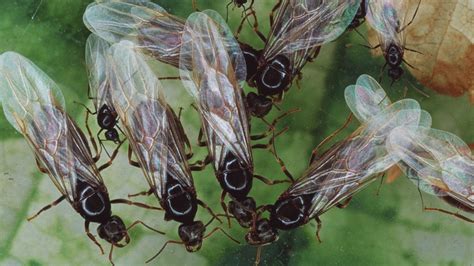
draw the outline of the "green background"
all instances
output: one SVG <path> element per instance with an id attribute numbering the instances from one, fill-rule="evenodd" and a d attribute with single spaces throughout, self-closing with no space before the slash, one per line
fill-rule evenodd
<path id="1" fill-rule="evenodd" d="M 471 225 L 447 215 L 422 211 L 421 201 L 415 186 L 405 178 L 398 178 L 395 182 L 383 185 L 377 196 L 378 181 L 356 195 L 347 209 L 334 209 L 323 215 L 322 244 L 314 240 L 315 224 L 311 223 L 299 229 L 282 233 L 278 242 L 263 249 L 262 265 L 468 265 L 473 263 L 474 231 Z M 7 123 L 2 114 L 0 120 L 0 265 L 75 265 L 108 264 L 107 255 L 102 256 L 83 232 L 83 219 L 65 202 L 30 222 L 25 221 L 27 217 L 59 196 L 48 177 L 37 172 L 32 154 L 22 137 Z M 349 114 L 343 95 L 344 88 L 355 81 L 364 72 L 377 78 L 384 58 L 372 58 L 369 50 L 359 45 L 365 42 L 354 33 L 346 33 L 336 41 L 324 46 L 317 60 L 304 68 L 300 89 L 293 85 L 280 108 L 286 110 L 296 107 L 303 109 L 280 123 L 278 128 L 289 127 L 289 131 L 277 139 L 277 150 L 294 176 L 299 176 L 305 169 L 312 149 L 323 139 L 341 125 Z M 67 110 L 83 126 L 84 110 L 72 101 L 87 103 L 87 79 L 84 60 L 85 41 L 89 33 L 82 23 L 82 15 L 89 1 L 69 0 L 1 0 L 0 17 L 0 52 L 11 50 L 21 53 L 32 60 L 61 86 L 67 102 Z M 453 132 L 469 143 L 474 143 L 473 113 L 467 97 L 453 98 L 438 95 L 427 89 L 423 89 L 431 96 L 427 99 L 410 86 L 421 87 L 409 74 L 391 87 L 385 75 L 383 84 L 392 100 L 400 99 L 407 85 L 408 96 L 416 99 L 433 115 L 433 127 Z M 182 246 L 171 246 L 152 264 L 165 263 L 169 265 L 250 265 L 254 262 L 255 248 L 245 245 L 243 238 L 245 232 L 234 223 L 230 233 L 243 243 L 238 246 L 218 233 L 206 240 L 201 251 L 193 254 L 187 253 Z M 167 239 L 177 239 L 177 222 L 163 222 L 162 213 L 126 206 L 113 206 L 114 213 L 123 217 L 127 224 L 140 219 L 158 229 L 166 231 L 165 237 L 141 228 L 131 231 L 132 241 L 126 248 L 114 249 L 114 262 L 120 265 L 141 264 L 155 253 Z M 144 190 L 146 184 L 141 172 L 127 165 L 125 148 L 112 167 L 102 172 L 112 198 L 124 197 L 128 194 Z M 174 106 L 184 108 L 183 123 L 191 141 L 196 144 L 199 121 L 181 84 L 175 81 L 165 83 L 168 101 Z M 220 189 L 210 168 L 194 174 L 198 195 L 215 210 L 220 212 L 219 201 Z M 254 155 L 256 173 L 275 179 L 285 178 L 270 152 L 255 150 Z M 267 186 L 256 181 L 251 193 L 259 204 L 272 203 L 287 185 Z M 192 12 L 191 1 L 164 1 L 158 3 L 170 12 L 184 17 Z M 262 33 L 268 32 L 268 14 L 273 1 L 258 0 L 256 6 Z M 213 8 L 225 16 L 227 2 L 198 0 L 200 9 Z M 425 205 L 432 207 L 451 208 L 435 197 L 423 194 Z M 263 45 L 248 28 L 240 39 L 258 47 Z M 241 9 L 229 10 L 231 28 L 236 29 Z M 176 70 L 157 64 L 159 76 L 177 75 Z M 261 121 L 253 119 L 252 132 L 262 132 L 264 128 Z M 354 121 L 339 137 L 346 136 L 359 125 Z M 196 159 L 203 158 L 206 153 L 205 149 L 195 147 Z M 197 215 L 206 222 L 210 217 L 201 209 Z M 155 198 L 142 199 L 150 204 L 157 204 Z M 365 25 L 360 29 L 365 33 Z M 277 115 L 276 111 L 269 117 Z"/>

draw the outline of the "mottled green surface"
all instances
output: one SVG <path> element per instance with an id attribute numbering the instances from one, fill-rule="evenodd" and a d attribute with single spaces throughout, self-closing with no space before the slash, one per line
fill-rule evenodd
<path id="1" fill-rule="evenodd" d="M 314 240 L 315 225 L 311 223 L 299 229 L 281 234 L 280 241 L 263 249 L 263 264 L 276 265 L 468 265 L 473 263 L 474 229 L 471 225 L 446 215 L 421 211 L 421 201 L 415 186 L 405 178 L 399 178 L 393 183 L 383 185 L 377 196 L 378 184 L 373 184 L 357 195 L 345 210 L 333 209 L 323 216 L 322 245 Z M 59 196 L 48 177 L 37 172 L 32 154 L 23 140 L 0 115 L 0 264 L 55 265 L 78 265 L 107 264 L 107 257 L 99 255 L 97 249 L 83 233 L 83 219 L 65 202 L 29 223 L 25 218 Z M 299 90 L 295 85 L 286 96 L 282 110 L 299 107 L 303 110 L 281 123 L 280 127 L 289 126 L 290 130 L 276 141 L 278 152 L 295 176 L 299 176 L 305 168 L 311 151 L 319 142 L 342 124 L 349 113 L 343 98 L 343 90 L 361 74 L 366 73 L 377 77 L 383 62 L 381 58 L 372 58 L 368 50 L 355 44 L 364 42 L 356 34 L 350 33 L 323 48 L 316 62 L 309 64 L 304 70 Z M 83 54 L 87 31 L 82 23 L 82 14 L 89 1 L 69 0 L 2 0 L 0 7 L 0 52 L 12 50 L 27 56 L 59 83 L 67 100 L 67 109 L 82 124 L 84 111 L 72 101 L 86 102 L 87 85 Z M 436 95 L 429 90 L 430 98 L 425 98 L 412 89 L 408 81 L 417 84 L 408 74 L 405 81 L 397 83 L 388 91 L 392 99 L 400 99 L 405 85 L 409 87 L 408 96 L 416 98 L 433 115 L 433 126 L 459 135 L 468 143 L 474 142 L 473 111 L 466 98 L 452 98 Z M 156 252 L 167 239 L 177 239 L 177 223 L 163 221 L 162 214 L 126 206 L 114 206 L 114 211 L 129 223 L 138 218 L 168 233 L 163 237 L 139 227 L 132 232 L 132 243 L 124 249 L 114 250 L 114 260 L 119 265 L 141 264 Z M 206 241 L 200 253 L 187 254 L 181 246 L 171 246 L 154 262 L 169 265 L 248 265 L 254 262 L 255 249 L 244 244 L 236 245 L 217 233 Z M 112 168 L 104 171 L 103 175 L 113 198 L 144 190 L 146 186 L 140 171 L 128 166 L 124 150 Z M 187 133 L 192 140 L 196 139 L 199 123 L 179 82 L 168 82 L 168 99 L 176 106 L 185 107 L 184 120 Z M 211 170 L 195 174 L 195 181 L 200 198 L 220 212 L 218 201 L 220 189 Z M 273 157 L 267 151 L 254 151 L 256 173 L 280 180 L 284 177 Z M 270 187 L 256 182 L 251 193 L 259 203 L 271 203 L 287 185 Z M 167 1 L 158 2 L 173 13 L 184 16 L 192 11 L 190 1 Z M 257 0 L 256 7 L 259 15 L 262 32 L 267 32 L 270 1 Z M 216 8 L 225 15 L 225 3 L 200 0 L 199 8 Z M 438 199 L 424 194 L 425 205 L 450 209 Z M 256 45 L 261 45 L 251 30 L 242 34 L 242 39 Z M 240 10 L 229 11 L 231 28 L 236 28 Z M 245 232 L 235 225 L 230 232 L 241 241 Z M 162 76 L 177 75 L 174 71 L 157 66 Z M 264 129 L 256 119 L 253 123 L 254 133 Z M 205 156 L 205 150 L 196 148 L 196 159 Z M 347 135 L 358 125 L 355 121 L 342 135 Z M 207 221 L 210 216 L 200 211 L 199 217 Z M 155 198 L 148 198 L 147 202 L 156 204 Z"/>

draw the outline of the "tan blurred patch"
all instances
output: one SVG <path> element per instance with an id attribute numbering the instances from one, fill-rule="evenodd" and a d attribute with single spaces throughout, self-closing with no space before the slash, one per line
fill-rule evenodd
<path id="1" fill-rule="evenodd" d="M 423 85 L 442 94 L 458 97 L 468 93 L 472 104 L 474 101 L 474 5 L 467 0 L 455 0 L 451 1 L 422 1 L 417 15 L 412 24 L 405 29 L 406 47 L 420 52 L 421 54 L 405 51 L 404 59 L 418 69 L 407 68 Z M 377 43 L 377 37 L 373 30 L 369 30 L 369 42 Z M 419 0 L 409 0 L 411 7 L 416 6 Z M 375 55 L 381 55 L 378 48 Z"/>
<path id="2" fill-rule="evenodd" d="M 397 165 L 394 165 L 388 169 L 386 173 L 387 175 L 386 183 L 391 183 L 395 181 L 398 177 L 402 175 L 402 173 L 400 169 Z"/>

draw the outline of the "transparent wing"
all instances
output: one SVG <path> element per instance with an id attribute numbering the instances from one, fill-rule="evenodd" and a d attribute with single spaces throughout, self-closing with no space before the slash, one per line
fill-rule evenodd
<path id="1" fill-rule="evenodd" d="M 158 60 L 171 65 L 178 67 L 179 63 L 179 55 L 181 43 L 181 37 L 184 26 L 183 20 L 168 13 L 160 6 L 147 0 L 126 0 L 124 1 L 96 1 L 88 6 L 83 16 L 84 23 L 88 29 L 102 38 L 112 43 L 117 43 L 121 40 L 128 40 L 133 42 L 136 48 L 143 52 L 148 53 Z"/>
<path id="2" fill-rule="evenodd" d="M 474 195 L 473 191 L 474 179 L 474 161 L 469 147 L 458 137 L 448 132 L 422 127 L 405 127 L 403 128 L 398 128 L 391 133 L 387 143 L 387 148 L 401 160 L 400 167 L 411 180 L 424 191 L 437 196 L 444 196 L 448 195 L 474 208 Z"/>
<path id="3" fill-rule="evenodd" d="M 397 162 L 397 156 L 387 151 L 385 144 L 386 138 L 394 128 L 407 125 L 419 125 L 420 122 L 428 120 L 425 116 L 430 115 L 419 109 L 404 109 L 412 106 L 408 105 L 395 103 L 388 107 L 373 119 L 367 124 L 363 125 L 345 140 L 331 147 L 320 159 L 313 162 L 307 170 L 286 192 L 292 195 L 313 194 L 311 213 L 313 215 L 324 212 L 335 204 L 357 192 Z"/>
<path id="4" fill-rule="evenodd" d="M 107 106 L 111 106 L 110 100 L 109 85 L 109 81 L 106 74 L 106 66 L 105 57 L 106 53 L 110 46 L 108 42 L 98 36 L 94 34 L 90 34 L 86 42 L 85 56 L 85 60 L 88 72 L 89 89 L 90 95 L 92 98 L 95 106 L 98 111 L 105 103 Z"/>
<path id="5" fill-rule="evenodd" d="M 196 102 L 203 121 L 203 126 L 208 138 L 210 152 L 216 153 L 224 147 L 247 165 L 253 165 L 252 161 L 247 114 L 242 97 L 241 83 L 246 79 L 246 65 L 238 44 L 223 19 L 216 13 L 212 11 L 206 11 L 206 13 L 198 12 L 191 14 L 187 20 L 183 36 L 182 52 L 180 60 L 182 63 L 180 73 L 183 83 Z M 223 159 L 225 155 L 223 151 L 221 154 L 213 154 L 216 164 L 220 163 L 219 158 Z M 192 62 L 191 66 L 187 67 L 185 62 Z"/>
<path id="6" fill-rule="evenodd" d="M 125 133 L 149 184 L 155 191 L 156 195 L 161 199 L 165 188 L 164 184 L 172 179 L 187 187 L 193 187 L 192 175 L 188 166 L 184 151 L 184 143 L 182 134 L 177 127 L 179 122 L 162 95 L 162 85 L 147 64 L 142 55 L 134 51 L 133 44 L 127 41 L 123 41 L 111 47 L 107 62 L 107 66 L 113 88 L 112 95 L 113 105 L 125 129 Z"/>
<path id="7" fill-rule="evenodd" d="M 348 106 L 356 118 L 363 124 L 379 113 L 389 105 L 392 103 L 387 96 L 384 90 L 378 83 L 378 82 L 369 75 L 363 74 L 357 80 L 356 84 L 346 87 L 345 92 L 345 99 Z"/>
<path id="8" fill-rule="evenodd" d="M 93 161 L 90 150 L 85 137 L 77 126 L 64 111 L 64 98 L 58 87 L 49 77 L 30 61 L 24 57 L 14 52 L 6 52 L 0 56 L 0 95 L 5 115 L 10 123 L 23 135 L 34 152 L 39 164 L 47 170 L 51 179 L 59 191 L 71 202 L 78 198 L 75 190 L 77 179 L 97 187 L 103 186 L 103 181 Z"/>
<path id="9" fill-rule="evenodd" d="M 267 44 L 264 49 L 264 57 L 270 59 L 279 54 L 287 54 L 291 61 L 292 65 L 298 65 L 294 63 L 306 59 L 316 47 L 334 40 L 344 32 L 353 19 L 360 5 L 361 0 L 319 0 L 315 1 L 311 0 L 283 0 L 278 10 L 268 38 Z"/>
<path id="10" fill-rule="evenodd" d="M 366 0 L 367 9 L 366 7 L 367 12 L 366 17 L 369 24 L 378 33 L 380 42 L 383 47 L 387 47 L 389 43 L 394 43 L 403 48 L 404 40 L 404 34 L 402 29 L 414 15 L 416 9 L 409 5 L 409 0 Z"/>

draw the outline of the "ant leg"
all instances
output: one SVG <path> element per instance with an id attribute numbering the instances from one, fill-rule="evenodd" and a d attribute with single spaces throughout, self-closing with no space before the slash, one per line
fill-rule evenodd
<path id="1" fill-rule="evenodd" d="M 111 246 L 108 257 L 109 261 L 111 264 L 112 266 L 116 265 L 113 263 L 112 256 L 113 258 L 113 252 L 114 244 L 111 244 Z"/>
<path id="2" fill-rule="evenodd" d="M 135 167 L 140 168 L 140 164 L 132 159 L 132 150 L 130 145 L 129 144 L 128 152 L 128 156 L 129 164 Z"/>
<path id="3" fill-rule="evenodd" d="M 227 192 L 223 190 L 221 194 L 220 201 L 222 209 L 223 207 L 224 212 L 227 217 L 228 224 L 229 228 L 231 228 L 231 224 L 230 219 L 228 212 L 227 207 L 225 203 L 225 197 L 227 193 Z"/>
<path id="4" fill-rule="evenodd" d="M 228 22 L 229 9 L 228 11 L 229 6 L 234 2 L 232 0 L 226 5 L 226 20 L 227 24 Z"/>
<path id="5" fill-rule="evenodd" d="M 317 223 L 317 226 L 316 237 L 319 243 L 322 243 L 322 241 L 320 237 L 320 231 L 322 227 L 322 222 L 318 216 L 316 216 L 315 219 Z"/>
<path id="6" fill-rule="evenodd" d="M 150 188 L 148 191 L 144 191 L 134 194 L 129 194 L 128 197 L 130 198 L 140 196 L 151 196 L 149 195 L 153 194 L 153 189 Z"/>
<path id="7" fill-rule="evenodd" d="M 150 226 L 149 226 L 140 220 L 138 220 L 134 222 L 126 229 L 128 231 L 134 227 L 139 224 L 145 227 L 150 230 L 160 234 L 165 235 L 165 233 L 156 229 L 155 229 Z"/>
<path id="8" fill-rule="evenodd" d="M 291 183 L 291 181 L 286 179 L 282 180 L 271 180 L 265 177 L 258 175 L 255 174 L 252 176 L 259 180 L 268 185 L 274 185 L 284 183 Z"/>
<path id="9" fill-rule="evenodd" d="M 415 18 L 419 9 L 421 2 L 421 0 L 419 0 L 418 4 L 414 13 L 410 21 L 400 29 L 399 28 L 398 33 L 402 32 L 404 29 L 410 25 L 411 25 Z"/>
<path id="10" fill-rule="evenodd" d="M 275 158 L 279 165 L 280 165 L 281 169 L 286 176 L 293 182 L 295 181 L 292 175 L 287 169 L 285 164 L 283 161 L 277 154 L 276 148 L 274 142 L 272 142 L 272 147 L 270 150 L 273 154 Z M 271 141 L 275 140 L 274 139 L 273 137 Z"/>
<path id="11" fill-rule="evenodd" d="M 219 227 L 215 227 L 212 231 L 210 231 L 207 235 L 202 238 L 205 239 L 209 237 L 216 232 L 219 231 L 229 238 L 232 241 L 238 244 L 240 244 L 240 242 L 234 238 L 224 230 L 223 229 Z"/>
<path id="12" fill-rule="evenodd" d="M 424 210 L 427 211 L 436 211 L 447 214 L 452 215 L 459 219 L 472 223 L 474 223 L 474 220 L 468 218 L 458 213 L 456 213 L 448 211 L 438 208 L 433 208 L 425 207 Z"/>
<path id="13" fill-rule="evenodd" d="M 166 77 L 159 77 L 158 80 L 181 80 L 181 77 L 173 76 L 170 76 Z"/>
<path id="14" fill-rule="evenodd" d="M 385 69 L 386 65 L 387 67 L 387 62 L 385 62 L 385 63 L 381 69 L 380 74 L 379 72 L 379 76 L 378 83 L 381 83 L 383 75 L 383 73 Z"/>
<path id="15" fill-rule="evenodd" d="M 274 119 L 273 119 L 272 123 L 268 124 L 267 122 L 267 124 L 269 127 L 266 131 L 260 134 L 250 136 L 251 140 L 257 140 L 262 139 L 268 136 L 274 129 L 277 123 L 285 117 L 291 114 L 301 111 L 301 109 L 299 108 L 294 108 L 296 109 L 292 109 L 285 112 Z"/>
<path id="16" fill-rule="evenodd" d="M 380 191 L 383 184 L 383 182 L 385 175 L 385 171 L 384 174 L 382 174 L 380 183 L 377 189 L 377 191 L 376 195 L 379 196 Z"/>
<path id="17" fill-rule="evenodd" d="M 204 160 L 199 160 L 191 164 L 190 165 L 190 170 L 193 171 L 200 171 L 205 169 L 208 164 L 212 162 L 212 157 L 209 155 L 208 154 Z"/>
<path id="18" fill-rule="evenodd" d="M 405 47 L 403 47 L 404 50 L 416 53 L 423 55 L 424 55 L 422 52 L 412 49 Z"/>
<path id="19" fill-rule="evenodd" d="M 310 163 L 311 164 L 318 156 L 318 151 L 321 147 L 322 146 L 335 137 L 344 129 L 345 129 L 352 120 L 353 115 L 351 112 L 350 114 L 344 123 L 341 127 L 337 129 L 327 137 L 321 142 L 318 145 L 315 149 L 314 148 L 311 154 Z"/>
<path id="20" fill-rule="evenodd" d="M 63 201 L 63 200 L 67 197 L 63 195 L 57 199 L 48 205 L 47 205 L 41 209 L 35 214 L 34 215 L 27 218 L 27 221 L 31 221 L 32 220 L 38 216 L 43 212 L 57 205 Z"/>
<path id="21" fill-rule="evenodd" d="M 290 128 L 286 127 L 280 131 L 276 134 L 273 134 L 272 138 L 270 140 L 267 144 L 254 144 L 251 146 L 253 150 L 254 149 L 271 149 L 271 148 L 274 144 L 274 140 L 280 135 L 287 131 Z"/>
<path id="22" fill-rule="evenodd" d="M 89 115 L 92 114 L 96 114 L 97 112 L 94 113 L 89 110 L 85 105 L 83 105 L 86 109 L 85 124 L 87 133 L 88 133 L 92 146 L 96 154 L 93 158 L 94 162 L 96 162 L 99 160 L 102 149 L 99 151 L 97 144 L 94 138 L 91 130 L 89 124 Z M 102 133 L 102 129 L 101 129 L 98 134 L 100 134 L 101 131 Z"/>
<path id="23" fill-rule="evenodd" d="M 270 27 L 273 27 L 274 23 L 274 14 L 278 9 L 281 5 L 282 4 L 282 0 L 278 0 L 278 1 L 274 6 L 271 11 L 269 17 L 270 23 Z"/>
<path id="24" fill-rule="evenodd" d="M 420 70 L 409 63 L 404 59 L 401 60 L 405 63 L 405 64 L 411 68 L 419 71 Z"/>
<path id="25" fill-rule="evenodd" d="M 89 228 L 90 222 L 87 220 L 86 219 L 84 224 L 85 228 L 85 231 L 87 235 L 93 243 L 97 245 L 99 248 L 102 255 L 104 254 L 103 248 L 102 247 L 97 241 L 95 237 L 92 233 L 91 234 Z"/>
<path id="26" fill-rule="evenodd" d="M 151 206 L 143 203 L 137 202 L 132 201 L 124 199 L 115 199 L 110 201 L 111 204 L 124 204 L 136 206 L 147 209 L 150 209 L 162 211 L 164 209 L 157 207 Z"/>
<path id="27" fill-rule="evenodd" d="M 203 130 L 201 126 L 198 136 L 198 145 L 199 147 L 203 147 L 207 146 L 207 141 L 203 140 L 204 136 Z"/>
<path id="28" fill-rule="evenodd" d="M 185 244 L 181 241 L 171 240 L 168 240 L 156 254 L 145 262 L 146 263 L 148 263 L 160 255 L 165 248 L 168 244 Z"/>
<path id="29" fill-rule="evenodd" d="M 256 249 L 256 256 L 254 264 L 254 266 L 258 266 L 260 262 L 261 258 L 261 251 L 263 247 L 264 246 L 259 245 Z"/>
<path id="30" fill-rule="evenodd" d="M 100 172 L 105 169 L 112 165 L 113 160 L 115 159 L 119 151 L 119 149 L 123 143 L 125 141 L 121 141 L 119 145 L 116 148 L 112 154 L 108 162 L 104 163 L 103 165 L 98 168 L 99 173 Z"/>
<path id="31" fill-rule="evenodd" d="M 211 215 L 212 216 L 216 218 L 221 224 L 222 222 L 216 215 L 209 206 L 199 199 L 197 199 L 197 203 L 202 207 L 206 209 Z"/>
<path id="32" fill-rule="evenodd" d="M 336 206 L 341 209 L 343 209 L 347 207 L 351 201 L 352 200 L 352 196 L 348 198 L 342 203 L 337 203 L 337 205 Z"/>
<path id="33" fill-rule="evenodd" d="M 40 161 L 39 161 L 38 157 L 35 156 L 35 162 L 36 160 L 37 167 L 39 170 L 41 172 L 45 174 L 49 174 L 49 171 L 41 165 Z"/>

